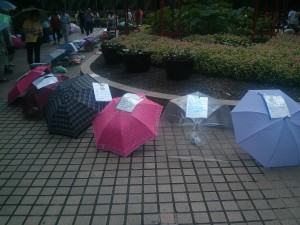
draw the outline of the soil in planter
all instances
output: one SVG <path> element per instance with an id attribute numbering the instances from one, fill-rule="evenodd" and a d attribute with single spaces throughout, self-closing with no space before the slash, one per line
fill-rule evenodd
<path id="1" fill-rule="evenodd" d="M 193 61 L 187 60 L 166 60 L 165 65 L 167 76 L 169 79 L 176 80 L 184 80 L 189 79 L 189 78 L 193 71 Z"/>
<path id="2" fill-rule="evenodd" d="M 124 59 L 125 67 L 126 72 L 130 73 L 134 73 L 143 72 L 149 71 L 151 64 L 151 55 L 149 54 L 139 54 L 135 55 L 124 55 Z"/>
<path id="3" fill-rule="evenodd" d="M 116 50 L 108 48 L 103 48 L 102 51 L 103 56 L 106 63 L 109 64 L 115 64 L 123 62 L 123 56 L 116 51 Z"/>
<path id="4" fill-rule="evenodd" d="M 129 74 L 125 72 L 124 64 L 109 65 L 105 63 L 103 57 L 101 56 L 91 64 L 91 70 L 97 74 L 101 74 L 101 76 L 113 81 L 126 85 L 151 91 L 179 95 L 184 95 L 199 91 L 210 96 L 215 98 L 235 100 L 239 100 L 246 94 L 248 90 L 277 89 L 281 90 L 295 100 L 295 101 L 300 102 L 300 87 L 290 87 L 279 85 L 274 85 L 263 83 L 240 81 L 233 80 L 228 78 L 220 77 L 212 77 L 204 74 L 192 73 L 189 80 L 180 80 L 182 81 L 171 80 L 167 78 L 165 69 L 152 66 L 148 72 Z"/>

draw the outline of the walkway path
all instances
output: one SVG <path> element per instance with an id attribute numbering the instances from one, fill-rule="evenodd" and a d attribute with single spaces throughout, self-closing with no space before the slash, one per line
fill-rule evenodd
<path id="1" fill-rule="evenodd" d="M 191 143 L 185 138 L 190 129 L 166 123 L 161 123 L 158 137 L 142 146 L 131 155 L 125 158 L 95 148 L 91 127 L 77 139 L 49 134 L 43 116 L 29 120 L 22 118 L 22 100 L 8 106 L 5 102 L 7 92 L 13 81 L 0 85 L 1 102 L 0 107 L 0 225 L 94 225 L 185 224 L 300 224 L 300 174 L 299 167 L 274 169 L 264 169 L 254 161 L 236 145 L 233 131 L 213 128 L 202 130 L 201 135 L 206 144 L 200 149 Z M 8 78 L 12 80 L 26 72 L 25 50 L 19 50 L 15 56 L 16 71 Z M 79 75 L 79 65 L 68 69 L 68 76 Z M 55 47 L 49 45 L 43 47 L 44 55 Z"/>

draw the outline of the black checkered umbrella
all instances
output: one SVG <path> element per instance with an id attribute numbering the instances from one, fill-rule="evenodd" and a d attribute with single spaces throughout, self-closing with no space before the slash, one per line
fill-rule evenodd
<path id="1" fill-rule="evenodd" d="M 96 102 L 93 87 L 93 82 L 98 82 L 88 75 L 82 75 L 65 81 L 59 85 L 53 93 L 44 109 L 46 120 L 48 127 L 50 133 L 55 133 L 69 136 L 77 138 L 86 128 L 90 126 L 92 121 L 95 117 L 109 102 Z"/>

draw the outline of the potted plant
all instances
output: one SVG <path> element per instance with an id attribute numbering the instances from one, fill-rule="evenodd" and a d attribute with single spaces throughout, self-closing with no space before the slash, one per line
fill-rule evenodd
<path id="1" fill-rule="evenodd" d="M 134 48 L 128 49 L 123 49 L 123 56 L 126 72 L 130 73 L 141 72 L 145 72 L 149 70 L 151 65 L 151 52 L 148 50 L 144 50 L 133 47 Z"/>
<path id="2" fill-rule="evenodd" d="M 121 53 L 122 49 L 126 47 L 125 46 L 118 43 L 111 42 L 107 41 L 104 41 L 101 45 L 102 54 L 104 59 L 107 64 L 115 64 L 120 63 L 123 61 L 123 57 Z"/>
<path id="3" fill-rule="evenodd" d="M 167 76 L 169 79 L 178 80 L 184 80 L 189 78 L 193 70 L 194 61 L 193 58 L 192 54 L 187 50 L 181 50 L 177 51 L 171 51 L 167 52 L 163 55 Z"/>

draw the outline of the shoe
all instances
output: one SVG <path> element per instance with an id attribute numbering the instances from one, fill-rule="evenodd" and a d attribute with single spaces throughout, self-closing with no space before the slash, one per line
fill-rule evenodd
<path id="1" fill-rule="evenodd" d="M 8 79 L 4 78 L 2 79 L 0 79 L 0 83 L 3 83 L 9 81 Z"/>

